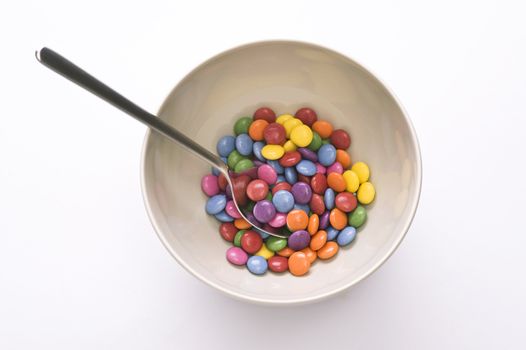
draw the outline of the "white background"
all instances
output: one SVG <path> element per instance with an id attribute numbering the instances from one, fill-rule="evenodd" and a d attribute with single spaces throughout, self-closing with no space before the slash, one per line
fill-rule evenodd
<path id="1" fill-rule="evenodd" d="M 526 231 L 525 227 L 526 165 L 526 12 L 520 1 L 437 1 L 379 1 L 313 2 L 283 1 L 145 2 L 127 1 L 89 1 L 82 5 L 67 1 L 4 2 L 0 14 L 0 349 L 348 349 L 524 349 L 526 345 Z M 173 260 L 156 237 L 144 210 L 139 185 L 140 153 L 145 127 L 36 63 L 32 52 L 43 45 L 52 47 L 149 110 L 156 111 L 171 88 L 193 67 L 220 51 L 251 41 L 278 38 L 306 40 L 332 48 L 363 62 L 395 91 L 411 115 L 420 140 L 424 165 L 423 193 L 415 221 L 401 247 L 379 271 L 346 293 L 318 304 L 289 308 L 269 308 L 231 300 L 192 277 Z"/>

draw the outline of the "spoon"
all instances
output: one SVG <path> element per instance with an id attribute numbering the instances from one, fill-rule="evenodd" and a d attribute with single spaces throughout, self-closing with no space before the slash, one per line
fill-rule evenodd
<path id="1" fill-rule="evenodd" d="M 261 224 L 249 219 L 248 216 L 252 216 L 248 210 L 244 210 L 234 195 L 236 191 L 235 188 L 236 181 L 247 181 L 242 178 L 252 171 L 251 170 L 241 173 L 235 173 L 229 169 L 227 165 L 222 161 L 220 157 L 211 152 L 159 118 L 146 111 L 86 72 L 59 54 L 48 48 L 45 47 L 35 53 L 37 60 L 45 66 L 80 86 L 138 120 L 169 139 L 195 154 L 215 168 L 224 175 L 231 190 L 234 203 L 241 216 L 247 221 L 257 230 L 272 236 L 283 238 L 287 238 L 287 235 L 274 232 L 270 232 L 261 228 Z"/>

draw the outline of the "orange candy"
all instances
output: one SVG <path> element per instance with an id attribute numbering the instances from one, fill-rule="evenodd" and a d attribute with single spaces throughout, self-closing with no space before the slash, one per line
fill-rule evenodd
<path id="1" fill-rule="evenodd" d="M 317 251 L 318 258 L 325 260 L 329 259 L 336 255 L 339 249 L 337 242 L 329 241 L 322 248 Z"/>
<path id="2" fill-rule="evenodd" d="M 286 247 L 281 250 L 277 252 L 278 255 L 284 257 L 290 257 L 295 251 L 288 247 Z"/>
<path id="3" fill-rule="evenodd" d="M 248 229 L 252 227 L 253 226 L 244 219 L 242 218 L 238 218 L 240 219 L 235 219 L 234 224 L 234 226 L 240 230 L 243 229 Z"/>
<path id="4" fill-rule="evenodd" d="M 318 120 L 312 125 L 312 129 L 317 133 L 319 134 L 321 138 L 325 139 L 330 137 L 333 131 L 333 127 L 329 122 L 321 120 Z"/>
<path id="5" fill-rule="evenodd" d="M 302 252 L 295 252 L 289 257 L 288 264 L 289 271 L 294 275 L 297 276 L 301 276 L 307 273 L 309 269 L 311 264 L 309 260 L 308 259 L 306 254 Z"/>
<path id="6" fill-rule="evenodd" d="M 251 138 L 256 141 L 260 141 L 264 139 L 264 130 L 269 124 L 266 120 L 262 119 L 259 119 L 252 122 L 248 130 L 248 133 Z"/>
<path id="7" fill-rule="evenodd" d="M 346 187 L 346 184 L 344 179 L 342 175 L 338 173 L 334 172 L 332 172 L 327 176 L 327 180 L 328 186 L 337 192 L 341 192 L 345 191 Z"/>
<path id="8" fill-rule="evenodd" d="M 308 215 L 302 210 L 296 209 L 289 212 L 286 219 L 287 226 L 291 232 L 294 232 L 299 230 L 303 230 L 307 228 L 309 220 Z"/>
<path id="9" fill-rule="evenodd" d="M 347 216 L 344 212 L 337 208 L 333 208 L 335 209 L 332 209 L 329 216 L 329 220 L 332 227 L 338 230 L 342 230 L 347 224 L 347 220 L 348 220 Z"/>
<path id="10" fill-rule="evenodd" d="M 302 252 L 306 255 L 309 261 L 311 265 L 317 258 L 317 253 L 308 247 L 307 247 L 299 251 Z"/>
<path id="11" fill-rule="evenodd" d="M 336 152 L 336 161 L 340 163 L 344 169 L 346 169 L 350 168 L 351 164 L 351 158 L 348 152 L 345 151 L 340 149 L 337 149 Z"/>
<path id="12" fill-rule="evenodd" d="M 315 234 L 318 230 L 319 226 L 319 216 L 316 214 L 314 214 L 310 216 L 307 228 L 307 230 L 311 236 Z"/>
<path id="13" fill-rule="evenodd" d="M 327 232 L 323 230 L 319 230 L 314 236 L 312 236 L 310 243 L 310 248 L 314 251 L 316 251 L 320 249 L 326 244 L 327 240 Z"/>

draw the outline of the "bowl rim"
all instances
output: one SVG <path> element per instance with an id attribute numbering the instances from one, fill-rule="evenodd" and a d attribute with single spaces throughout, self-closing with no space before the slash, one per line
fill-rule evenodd
<path id="1" fill-rule="evenodd" d="M 235 46 L 211 57 L 198 65 L 183 77 L 166 96 L 158 111 L 158 116 L 164 108 L 173 92 L 177 89 L 197 71 L 211 62 L 221 57 L 250 47 L 271 44 L 285 44 L 298 45 L 319 50 L 323 50 L 335 54 L 357 66 L 379 82 L 391 96 L 400 109 L 409 129 L 412 140 L 415 146 L 416 158 L 416 170 L 417 189 L 412 199 L 412 205 L 410 209 L 410 214 L 406 219 L 402 232 L 395 244 L 369 269 L 356 279 L 342 286 L 318 295 L 287 300 L 276 300 L 268 298 L 248 296 L 218 285 L 196 271 L 180 257 L 176 251 L 170 246 L 156 220 L 149 202 L 145 177 L 145 165 L 147 149 L 150 144 L 151 129 L 147 129 L 143 141 L 141 152 L 140 172 L 141 190 L 143 201 L 150 221 L 159 239 L 170 254 L 182 267 L 199 280 L 229 296 L 241 300 L 259 304 L 274 305 L 294 305 L 318 302 L 345 291 L 368 277 L 385 263 L 399 246 L 405 237 L 414 219 L 421 195 L 423 174 L 422 159 L 419 141 L 413 124 L 401 102 L 388 85 L 369 69 L 360 62 L 331 48 L 321 45 L 298 40 L 277 39 L 279 40 L 262 40 Z"/>

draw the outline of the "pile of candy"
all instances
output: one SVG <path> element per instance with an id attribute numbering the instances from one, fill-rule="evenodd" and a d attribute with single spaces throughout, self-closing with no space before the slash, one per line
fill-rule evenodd
<path id="1" fill-rule="evenodd" d="M 301 276 L 308 272 L 312 263 L 318 258 L 324 260 L 329 259 L 336 255 L 340 246 L 346 246 L 354 240 L 357 228 L 363 225 L 367 215 L 364 206 L 372 202 L 375 196 L 375 190 L 369 179 L 369 168 L 363 161 L 352 164 L 350 155 L 346 150 L 351 146 L 351 138 L 345 130 L 339 129 L 335 130 L 329 122 L 318 119 L 315 111 L 309 108 L 301 108 L 294 115 L 284 114 L 277 117 L 270 108 L 258 108 L 252 117 L 241 117 L 234 125 L 235 136 L 224 136 L 217 142 L 217 152 L 236 174 L 232 189 L 227 184 L 226 178 L 215 169 L 201 180 L 201 188 L 209 198 L 206 204 L 206 212 L 221 221 L 219 232 L 222 238 L 235 245 L 227 250 L 226 259 L 234 265 L 246 265 L 250 272 L 257 275 L 263 274 L 269 269 L 274 272 L 290 271 L 294 276 Z M 270 236 L 254 227 L 242 218 L 232 199 L 233 193 L 244 216 L 264 230 L 285 235 L 289 239 Z"/>

